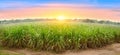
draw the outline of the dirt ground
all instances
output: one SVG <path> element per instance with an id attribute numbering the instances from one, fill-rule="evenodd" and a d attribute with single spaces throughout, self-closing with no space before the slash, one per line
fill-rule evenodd
<path id="1" fill-rule="evenodd" d="M 12 52 L 12 54 L 25 55 L 120 55 L 120 43 L 114 43 L 116 44 L 109 45 L 105 47 L 97 49 L 92 49 L 77 51 L 67 51 L 63 53 L 59 54 L 52 53 L 48 52 L 41 51 L 41 52 L 32 51 L 25 49 L 18 50 L 14 49 L 15 50 L 11 49 L 13 50 L 0 50 L 2 52 L 11 54 Z"/>

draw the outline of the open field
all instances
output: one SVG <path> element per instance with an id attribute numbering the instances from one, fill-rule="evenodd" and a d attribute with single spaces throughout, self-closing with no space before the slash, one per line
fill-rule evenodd
<path id="1" fill-rule="evenodd" d="M 51 51 L 60 52 L 68 50 L 78 50 L 92 48 L 97 48 L 105 46 L 109 44 L 115 43 L 118 42 L 119 44 L 120 40 L 120 26 L 112 25 L 101 24 L 97 24 L 91 23 L 92 24 L 84 23 L 76 23 L 60 22 L 55 22 L 49 23 L 51 22 L 46 23 L 42 22 L 43 23 L 31 23 L 27 24 L 29 23 L 15 24 L 11 24 L 1 25 L 0 28 L 0 40 L 1 46 L 12 48 L 27 48 L 35 50 L 47 51 Z"/>

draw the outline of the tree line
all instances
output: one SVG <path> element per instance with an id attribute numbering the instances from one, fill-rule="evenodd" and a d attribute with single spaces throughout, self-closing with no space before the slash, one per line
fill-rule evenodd
<path id="1" fill-rule="evenodd" d="M 66 19 L 65 21 L 80 22 L 90 23 L 94 23 L 107 24 L 115 24 L 120 25 L 120 22 L 114 22 L 106 20 L 101 20 L 89 19 Z M 24 19 L 20 20 L 22 19 L 9 20 L 1 20 L 0 23 L 1 24 L 14 23 L 27 22 L 31 22 L 44 21 L 57 21 L 57 19 L 49 19 L 45 18 L 47 19 Z"/>

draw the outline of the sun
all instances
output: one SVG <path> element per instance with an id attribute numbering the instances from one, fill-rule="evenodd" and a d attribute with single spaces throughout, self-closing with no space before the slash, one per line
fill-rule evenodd
<path id="1" fill-rule="evenodd" d="M 61 21 L 64 20 L 65 20 L 65 16 L 58 16 L 57 19 Z"/>

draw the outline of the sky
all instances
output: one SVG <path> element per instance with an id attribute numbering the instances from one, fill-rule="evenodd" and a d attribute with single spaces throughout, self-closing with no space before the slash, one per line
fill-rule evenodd
<path id="1" fill-rule="evenodd" d="M 85 18 L 105 20 L 120 21 L 120 0 L 0 0 L 0 19 L 15 19 L 19 18 L 17 19 L 28 18 L 57 18 L 59 16 L 65 16 L 66 18 L 67 19 L 74 18 L 87 19 Z"/>

